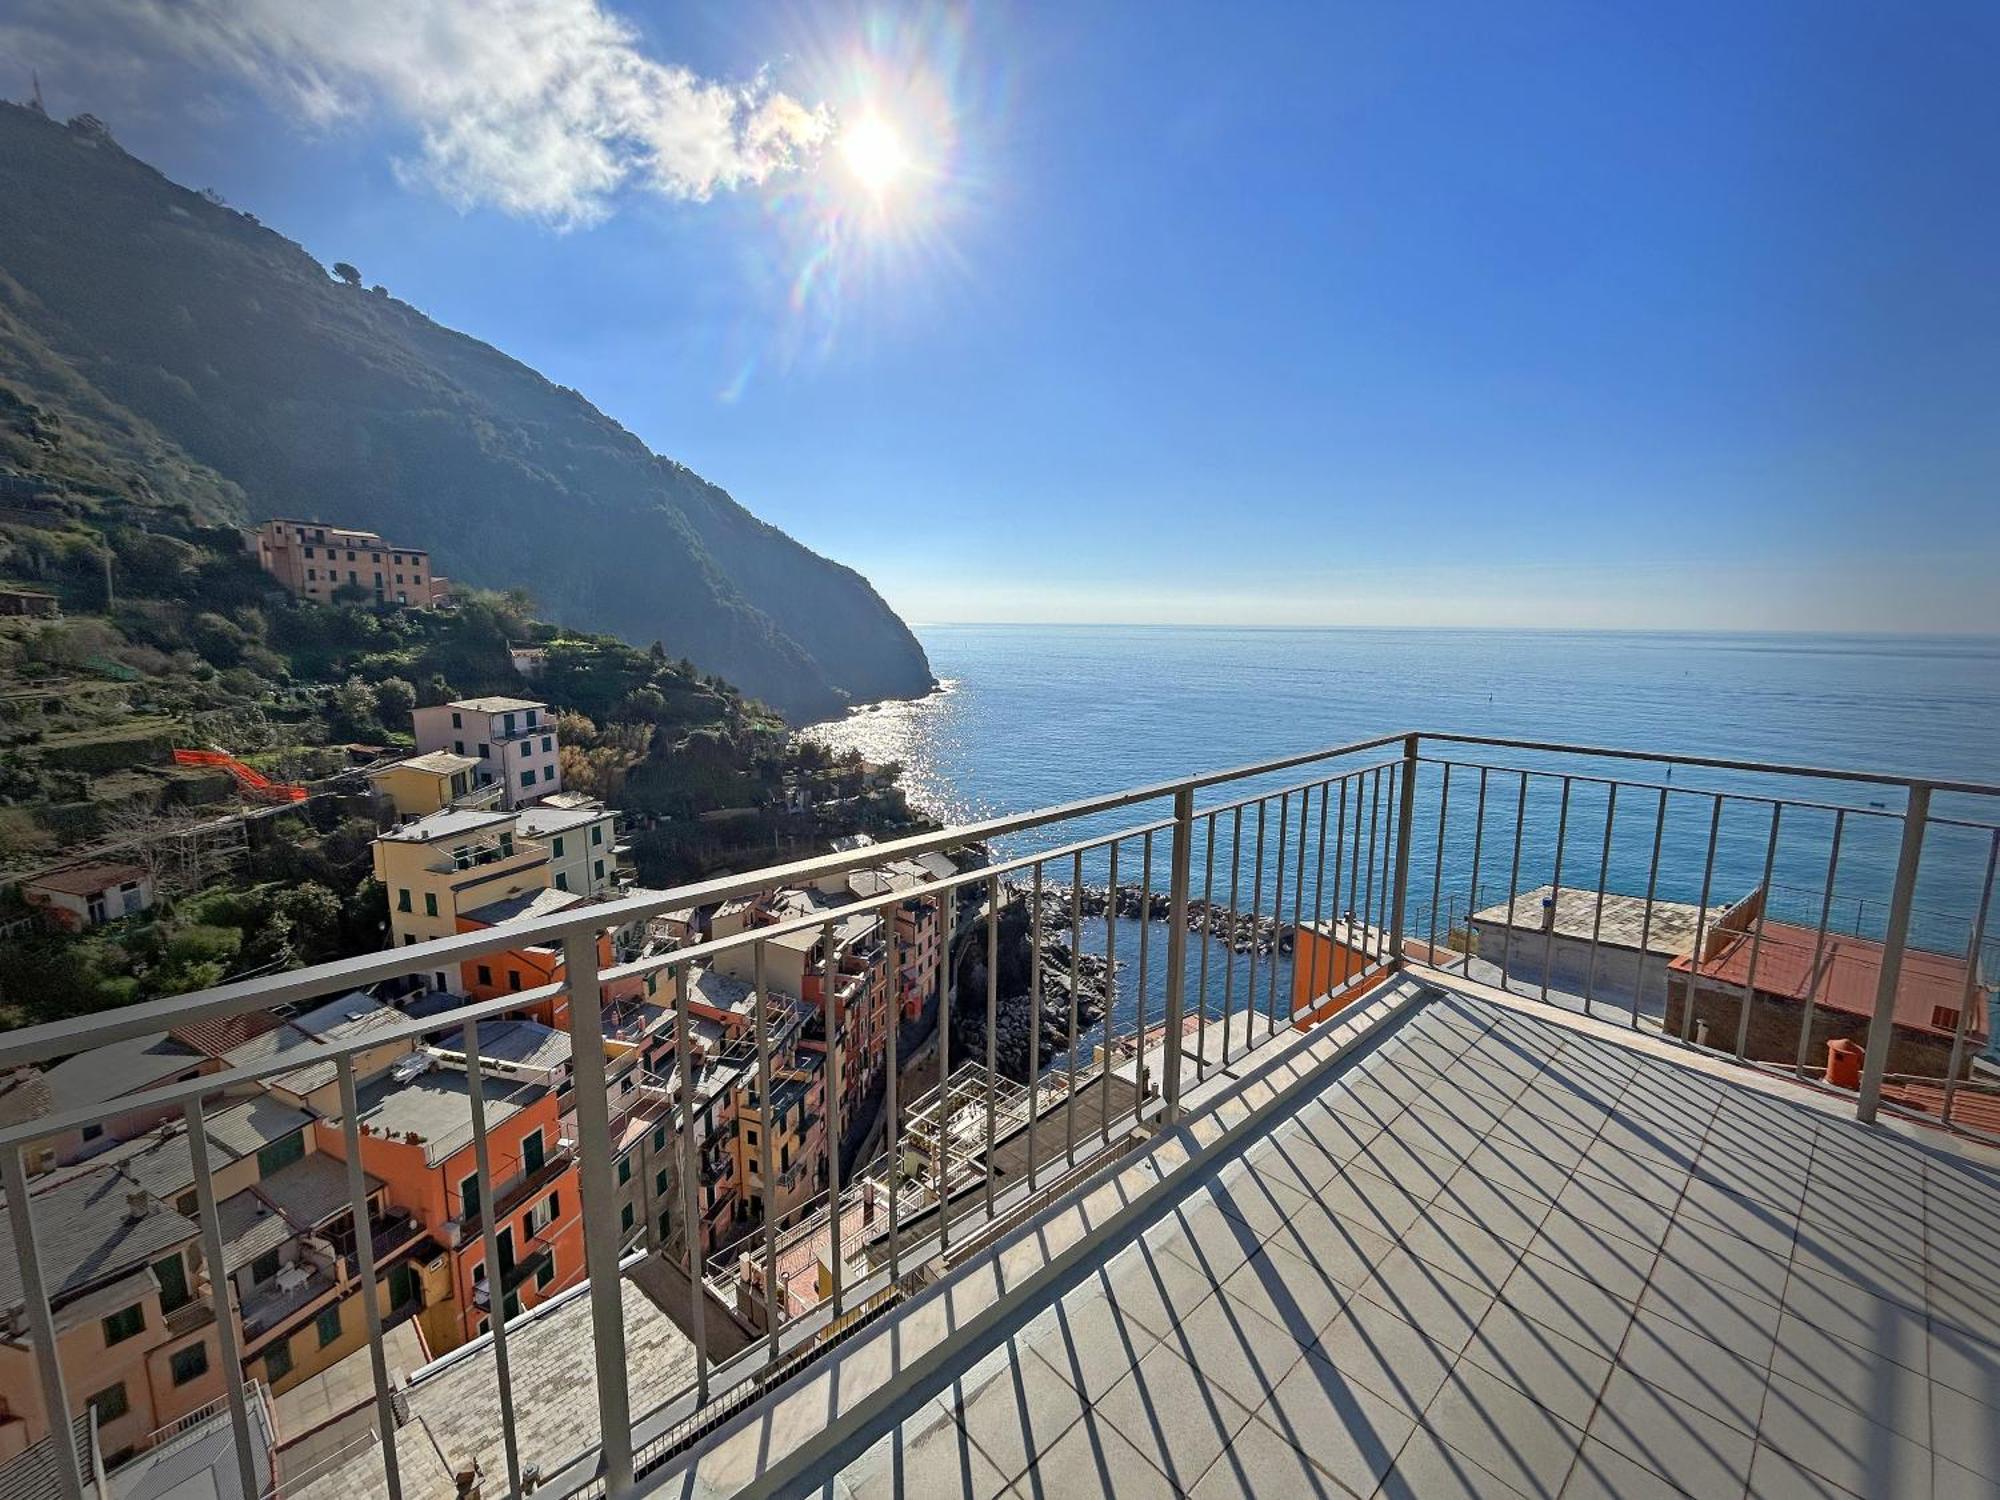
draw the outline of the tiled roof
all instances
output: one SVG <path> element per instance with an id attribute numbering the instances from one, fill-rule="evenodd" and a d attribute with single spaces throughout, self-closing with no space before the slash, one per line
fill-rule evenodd
<path id="1" fill-rule="evenodd" d="M 286 1218 L 261 1199 L 255 1191 L 246 1189 L 233 1195 L 218 1205 L 218 1216 L 227 1272 L 233 1273 L 296 1236 L 296 1231 Z"/>
<path id="2" fill-rule="evenodd" d="M 196 1225 L 148 1195 L 146 1212 L 134 1218 L 130 1204 L 132 1194 L 143 1191 L 132 1178 L 114 1167 L 76 1175 L 31 1197 L 41 1272 L 55 1302 L 140 1269 L 197 1235 Z M 22 1305 L 21 1257 L 14 1238 L 11 1216 L 0 1217 L 0 1309 Z"/>
<path id="3" fill-rule="evenodd" d="M 86 897 L 131 882 L 141 882 L 150 877 L 150 870 L 138 864 L 110 862 L 91 862 L 36 876 L 24 882 L 26 888 Z"/>
<path id="4" fill-rule="evenodd" d="M 237 1158 L 252 1154 L 264 1147 L 305 1129 L 316 1117 L 310 1113 L 286 1104 L 273 1097 L 261 1094 L 206 1119 L 205 1126 L 210 1143 Z"/>
<path id="5" fill-rule="evenodd" d="M 1879 941 L 1830 931 L 1822 948 L 1816 928 L 1770 920 L 1764 924 L 1761 944 L 1747 931 L 1731 932 L 1699 967 L 1703 980 L 1738 986 L 1747 984 L 1754 952 L 1756 990 L 1802 1003 L 1810 992 L 1815 1005 L 1850 1015 L 1872 1016 L 1884 951 Z M 1965 958 L 1911 947 L 1905 949 L 1895 1001 L 1894 1022 L 1900 1028 L 1949 1037 L 1956 1027 L 1968 977 Z M 1975 988 L 1970 1015 L 1966 1018 L 1967 1036 L 1983 1041 L 1987 1030 L 1983 993 Z M 1675 973 L 1686 974 L 1691 961 L 1683 956 L 1669 966 Z"/>
<path id="6" fill-rule="evenodd" d="M 255 1190 L 303 1232 L 319 1226 L 350 1208 L 346 1162 L 328 1154 L 315 1150 L 261 1181 Z M 364 1174 L 367 1191 L 372 1192 L 383 1186 L 380 1180 Z"/>
<path id="7" fill-rule="evenodd" d="M 282 1019 L 268 1011 L 248 1011 L 237 1014 L 187 1023 L 172 1029 L 169 1035 L 183 1044 L 211 1057 L 222 1057 L 256 1038 L 278 1030 L 283 1024 Z"/>
<path id="8" fill-rule="evenodd" d="M 499 714 L 547 708 L 546 702 L 502 695 L 492 695 L 451 701 L 449 708 L 485 714 Z"/>
<path id="9" fill-rule="evenodd" d="M 1604 946 L 1637 950 L 1643 937 L 1648 954 L 1682 955 L 1691 952 L 1698 926 L 1712 927 L 1730 908 L 1724 904 L 1712 905 L 1703 924 L 1699 904 L 1656 900 L 1649 904 L 1642 898 L 1607 891 L 1603 899 L 1600 929 L 1598 892 L 1593 888 L 1563 887 L 1555 899 L 1554 930 L 1559 936 L 1588 942 L 1595 931 Z M 1550 898 L 1552 887 L 1543 885 L 1517 896 L 1511 907 L 1504 901 L 1475 912 L 1471 920 L 1498 926 L 1512 926 L 1516 934 L 1544 932 L 1543 903 Z"/>
<path id="10" fill-rule="evenodd" d="M 581 893 L 564 891 L 552 888 L 543 888 L 519 893 L 460 913 L 460 920 L 490 927 L 531 920 L 563 911 L 585 900 Z"/>
<path id="11" fill-rule="evenodd" d="M 47 1071 L 47 1077 L 55 1110 L 60 1111 L 84 1107 L 135 1092 L 190 1070 L 205 1060 L 202 1054 L 161 1032 L 115 1041 L 71 1056 Z"/>

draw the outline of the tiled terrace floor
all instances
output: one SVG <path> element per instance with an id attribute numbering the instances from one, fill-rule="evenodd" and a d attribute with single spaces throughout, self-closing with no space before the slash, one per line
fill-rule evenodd
<path id="1" fill-rule="evenodd" d="M 1805 1496 L 1964 1497 L 2000 1495 L 2000 1176 L 1895 1131 L 1860 1127 L 1802 1090 L 1694 1068 L 1576 1026 L 1476 1000 L 1448 997 L 1424 1007 L 1238 1158 L 1198 1181 L 1178 1204 L 823 1486 L 832 1495 L 1231 1496 Z"/>

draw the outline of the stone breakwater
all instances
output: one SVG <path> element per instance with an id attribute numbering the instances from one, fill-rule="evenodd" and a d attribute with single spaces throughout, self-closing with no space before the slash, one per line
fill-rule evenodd
<path id="1" fill-rule="evenodd" d="M 1114 977 L 1130 970 L 1136 958 L 1137 933 L 1120 936 L 1116 969 L 1104 955 L 1071 951 L 1072 892 L 1068 886 L 1045 884 L 1040 891 L 1041 1004 L 1033 1003 L 1035 900 L 1033 887 L 1005 881 L 1000 916 L 994 1061 L 1001 1074 L 1022 1082 L 1028 1078 L 1031 1029 L 1040 1027 L 1039 1057 L 1044 1067 L 1070 1049 L 1074 1035 L 1085 1035 L 1100 1024 L 1111 1001 Z M 1240 954 L 1290 953 L 1294 930 L 1272 919 L 1239 912 L 1232 918 L 1227 906 L 1193 900 L 1187 913 L 1190 934 L 1206 934 Z M 952 1052 L 957 1061 L 984 1060 L 986 1041 L 987 948 L 980 933 L 973 934 L 961 971 L 952 1016 Z M 1114 891 L 1102 886 L 1082 886 L 1075 895 L 1081 918 L 1098 921 L 1114 911 L 1120 921 L 1168 921 L 1171 901 L 1164 893 L 1122 883 Z M 1075 1030 L 1071 1030 L 1072 971 L 1075 977 Z M 1163 946 L 1155 960 L 1164 963 Z"/>

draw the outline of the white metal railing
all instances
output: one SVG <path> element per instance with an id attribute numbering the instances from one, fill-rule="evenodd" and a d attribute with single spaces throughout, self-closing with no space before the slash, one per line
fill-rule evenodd
<path id="1" fill-rule="evenodd" d="M 1648 926 L 1671 892 L 1696 900 L 1695 962 L 1706 961 L 1711 897 L 1733 887 L 1809 882 L 1804 865 L 1823 867 L 1827 902 L 1859 872 L 1884 888 L 1855 1111 L 1867 1121 L 1882 1107 L 1916 899 L 1966 912 L 1965 979 L 1936 1114 L 1948 1123 L 1969 1043 L 2000 833 L 1989 816 L 2000 785 L 1616 749 L 1405 732 L 640 895 L 0 1036 L 0 1066 L 45 1063 L 91 1046 L 426 973 L 520 945 L 562 948 L 567 984 L 494 997 L 316 1048 L 336 1069 L 350 1199 L 367 1222 L 354 1059 L 401 1041 L 418 1047 L 455 1036 L 464 1066 L 481 1203 L 497 1203 L 477 1023 L 566 997 L 589 1313 L 598 1377 L 596 1477 L 615 1496 L 636 1478 L 623 1319 L 603 986 L 653 977 L 681 1060 L 692 1057 L 690 976 L 746 950 L 754 980 L 744 1083 L 766 1100 L 796 1021 L 775 1018 L 764 956 L 771 941 L 820 929 L 824 994 L 839 991 L 833 929 L 855 915 L 891 920 L 908 901 L 934 901 L 954 915 L 923 984 L 941 995 L 933 1038 L 938 1107 L 928 1116 L 899 1102 L 901 1024 L 886 1026 L 880 1157 L 845 1174 L 833 1149 L 825 1202 L 848 1206 L 857 1187 L 881 1210 L 862 1247 L 841 1244 L 849 1214 L 826 1215 L 832 1319 L 981 1231 L 1146 1124 L 1178 1115 L 1183 1087 L 1406 962 L 1406 927 L 1428 931 L 1421 957 L 1438 958 L 1441 915 L 1477 911 L 1505 869 L 1508 907 L 1542 884 L 1570 890 L 1582 868 L 1600 911 L 1613 891 L 1643 900 Z M 45 1409 L 68 1410 L 25 1163 L 36 1143 L 127 1112 L 178 1111 L 187 1119 L 206 1256 L 222 1264 L 204 1110 L 313 1059 L 296 1051 L 0 1129 L 0 1157 Z M 972 844 L 995 851 L 979 867 L 599 970 L 597 936 L 653 917 Z M 1026 1028 L 1025 1087 L 1003 1079 L 999 1056 L 1000 911 L 1011 899 L 1029 902 L 1029 993 L 1035 1015 L 1053 993 L 1065 1022 L 1060 1058 L 1045 1056 L 1040 1023 Z M 739 1378 L 708 1350 L 698 1195 L 709 1150 L 689 1123 L 703 1091 L 688 1089 L 676 1113 L 680 1224 L 695 1360 L 692 1398 L 707 1402 L 712 1380 Z M 780 1235 L 756 1235 L 766 1307 L 754 1349 L 773 1367 L 820 1325 L 776 1275 Z M 364 1296 L 385 1489 L 401 1495 L 380 1313 Z M 519 1493 L 522 1472 L 504 1319 L 494 1319 L 491 1342 L 509 1487 Z M 1518 938 L 1510 923 L 1500 955 L 1459 955 L 1519 990 L 1515 951 L 1543 947 L 1537 994 L 1551 999 L 1555 929 Z M 1744 933 L 1757 952 L 1743 981 L 1732 1055 L 1759 1064 L 1749 1023 L 1769 923 L 1760 913 Z M 843 1045 L 827 1038 L 824 1139 L 844 1141 Z M 1083 891 L 1136 886 L 1143 912 L 1164 902 L 1165 924 L 1121 914 L 1118 900 L 1086 924 Z M 1107 966 L 1104 1020 L 1091 1026 L 1080 1005 L 1086 956 L 1096 944 Z M 226 1277 L 211 1285 L 225 1368 L 240 1366 Z M 957 994 L 956 953 L 985 942 L 984 996 Z M 977 1014 L 983 1000 L 983 1041 L 971 1058 L 954 1054 L 954 1014 Z M 1593 933 L 1579 1008 L 1599 1009 L 1603 934 Z M 495 1212 L 478 1225 L 488 1285 L 502 1284 Z M 248 1420 L 240 1388 L 227 1397 L 249 1494 Z M 1694 1012 L 1710 981 L 1692 973 L 1679 1040 L 1695 1045 Z M 374 1244 L 357 1242 L 359 1285 L 375 1285 Z M 759 1131 L 759 1181 L 775 1184 L 769 1130 Z M 1799 1036 L 1814 1040 L 1815 991 L 1808 988 Z M 1019 1170 L 998 1167 L 1003 1131 Z M 545 1474 L 565 1455 L 533 1455 Z M 1631 1024 L 1662 1027 L 1632 1006 Z M 1787 1054 L 1786 1070 L 1820 1071 Z"/>

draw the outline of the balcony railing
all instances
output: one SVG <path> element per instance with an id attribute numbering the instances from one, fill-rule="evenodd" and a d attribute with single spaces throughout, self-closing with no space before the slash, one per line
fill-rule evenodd
<path id="1" fill-rule="evenodd" d="M 1992 1115 L 1965 1102 L 1982 1090 L 1989 905 L 2000 848 L 2000 785 L 1961 780 L 1444 734 L 1399 733 L 936 832 L 0 1035 L 0 1067 L 38 1063 L 175 1026 L 314 1000 L 526 945 L 561 947 L 565 961 L 597 1421 L 576 1452 L 530 1455 L 545 1477 L 571 1458 L 612 1496 L 631 1490 L 637 1471 L 626 1337 L 601 1000 L 604 983 L 656 975 L 679 1057 L 691 1057 L 690 972 L 745 953 L 760 996 L 746 1032 L 756 1096 L 770 1096 L 788 1038 L 770 1010 L 765 954 L 772 940 L 819 929 L 827 954 L 836 922 L 931 897 L 960 915 L 959 936 L 987 944 L 984 991 L 941 1005 L 932 1053 L 938 1085 L 921 1117 L 900 1094 L 899 1028 L 886 1028 L 879 1155 L 847 1174 L 831 1160 L 826 1195 L 828 1294 L 821 1302 L 780 1291 L 774 1234 L 750 1242 L 768 1299 L 750 1350 L 726 1360 L 711 1355 L 698 1291 L 685 1311 L 695 1347 L 689 1409 L 788 1361 L 848 1314 L 1181 1113 L 1182 1093 L 1406 967 L 1449 968 L 1688 1047 L 1844 1092 L 1864 1123 L 1888 1108 L 1969 1132 Z M 206 1258 L 222 1262 L 204 1121 L 210 1108 L 298 1065 L 289 1054 L 0 1129 L 0 1158 L 45 1410 L 72 1409 L 59 1361 L 26 1163 L 36 1142 L 125 1114 L 178 1110 L 188 1122 Z M 991 851 L 986 864 L 922 885 L 598 970 L 598 934 L 655 917 L 921 854 L 976 845 Z M 482 1201 L 497 1201 L 474 1028 L 564 992 L 557 987 L 500 996 L 333 1044 L 353 1204 L 366 1199 L 356 1117 L 355 1056 L 393 1043 L 461 1039 Z M 1027 1028 L 1026 1087 L 1003 1077 L 999 1054 L 999 908 L 1013 898 L 1029 902 L 1031 1003 L 1067 1021 L 1059 1048 Z M 503 1325 L 490 1339 L 510 1489 L 523 1479 Z M 677 1217 L 699 1224 L 700 1150 L 681 1102 Z M 1786 927 L 1763 911 L 1774 888 L 1815 889 L 1818 919 Z M 387 1492 L 398 1495 L 393 1393 L 379 1377 L 376 1409 Z M 1087 954 L 1111 959 L 1109 1009 L 1095 1025 L 1082 1010 Z M 846 1140 L 838 1050 L 828 1061 L 826 1139 Z M 1085 889 L 1129 889 L 1165 922 L 1130 916 Z M 1695 1003 L 1646 1003 L 1663 972 L 1681 976 Z M 1876 914 L 1867 932 L 1842 934 L 1834 915 L 1856 900 Z M 1861 1051 L 1856 1068 L 1827 1046 L 1831 1013 Z M 702 1285 L 699 1236 L 681 1236 L 685 1285 Z M 502 1282 L 492 1217 L 478 1224 L 490 1283 Z M 1520 902 L 1549 886 L 1549 918 L 1523 926 Z M 968 1057 L 955 1017 L 983 1011 L 982 1039 Z M 225 1368 L 240 1363 L 234 1322 L 217 1317 Z M 954 998 L 951 945 L 938 944 L 936 984 Z M 769 1132 L 758 1132 L 758 1180 L 776 1181 Z M 230 1414 L 247 1462 L 247 1414 L 235 1390 Z M 368 1297 L 369 1341 L 381 1372 L 382 1324 Z M 363 1280 L 375 1277 L 371 1244 L 359 1250 Z"/>

